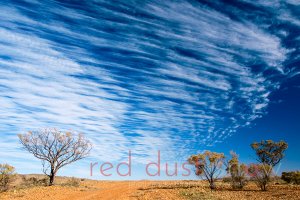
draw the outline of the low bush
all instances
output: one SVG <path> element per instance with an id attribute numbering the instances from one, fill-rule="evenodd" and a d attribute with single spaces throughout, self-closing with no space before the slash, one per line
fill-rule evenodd
<path id="1" fill-rule="evenodd" d="M 287 182 L 288 183 L 296 184 L 300 184 L 300 171 L 293 171 L 291 172 L 282 172 L 282 174 L 281 179 Z"/>
<path id="2" fill-rule="evenodd" d="M 223 177 L 222 180 L 224 183 L 231 183 L 231 179 L 232 181 L 231 177 L 226 176 L 228 177 Z"/>
<path id="3" fill-rule="evenodd" d="M 235 152 L 231 151 L 230 153 L 232 157 L 231 158 L 227 163 L 227 168 L 226 170 L 229 175 L 230 175 L 229 180 L 233 189 L 243 189 L 244 187 L 247 183 L 248 182 L 247 177 L 247 166 L 244 164 L 239 162 L 238 156 Z M 223 180 L 224 182 L 224 179 Z"/>
<path id="4" fill-rule="evenodd" d="M 27 178 L 24 176 L 23 177 L 23 183 L 26 187 L 31 186 L 44 186 L 48 185 L 49 180 L 48 179 L 47 177 L 40 179 L 35 177 L 31 177 Z"/>
<path id="5" fill-rule="evenodd" d="M 262 164 L 250 164 L 248 168 L 248 175 L 250 176 L 250 180 L 254 181 L 257 185 L 262 191 L 266 191 L 267 189 L 267 187 L 272 180 L 272 168 L 270 165 Z"/>
<path id="6" fill-rule="evenodd" d="M 9 189 L 10 185 L 13 181 L 14 180 L 16 175 L 14 167 L 7 164 L 0 164 L 0 192 L 1 192 L 5 191 Z"/>

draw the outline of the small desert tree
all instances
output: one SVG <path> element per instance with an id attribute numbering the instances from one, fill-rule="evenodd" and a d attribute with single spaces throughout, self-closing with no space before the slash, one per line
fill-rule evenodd
<path id="1" fill-rule="evenodd" d="M 248 173 L 251 179 L 251 180 L 255 181 L 255 182 L 257 185 L 262 191 L 266 191 L 267 187 L 267 185 L 270 181 L 271 179 L 272 169 L 270 165 L 262 164 L 250 164 L 248 168 Z"/>
<path id="2" fill-rule="evenodd" d="M 14 167 L 7 164 L 0 164 L 0 191 L 6 191 L 9 187 L 9 186 L 14 179 L 16 174 L 15 173 L 15 169 Z"/>
<path id="3" fill-rule="evenodd" d="M 215 180 L 217 179 L 221 172 L 221 170 L 223 163 L 225 157 L 223 153 L 212 152 L 210 151 L 206 151 L 203 153 L 201 153 L 197 155 L 193 155 L 188 159 L 189 163 L 194 165 L 196 170 L 196 175 L 199 176 L 204 176 L 204 177 L 209 183 L 210 187 L 212 190 L 216 188 L 215 184 Z"/>
<path id="4" fill-rule="evenodd" d="M 261 188 L 263 190 L 267 190 L 266 186 L 270 181 L 272 176 L 273 168 L 282 160 L 284 156 L 284 152 L 288 147 L 287 143 L 283 141 L 275 142 L 271 140 L 263 140 L 260 142 L 255 142 L 251 144 L 252 149 L 254 150 L 257 156 L 257 161 L 261 164 L 250 166 L 249 171 L 257 182 Z"/>
<path id="5" fill-rule="evenodd" d="M 49 185 L 53 185 L 55 177 L 59 169 L 69 164 L 84 158 L 87 157 L 91 149 L 91 144 L 82 134 L 78 134 L 73 132 L 63 132 L 56 129 L 44 129 L 36 131 L 31 131 L 25 134 L 19 134 L 19 138 L 21 143 L 27 151 L 33 154 L 38 159 L 42 160 L 43 171 L 49 178 Z"/>
<path id="6" fill-rule="evenodd" d="M 230 176 L 231 184 L 233 189 L 243 189 L 247 182 L 247 166 L 244 164 L 239 162 L 238 156 L 235 152 L 231 151 L 230 153 L 231 155 L 231 159 L 226 163 L 227 167 L 226 170 L 227 172 Z"/>

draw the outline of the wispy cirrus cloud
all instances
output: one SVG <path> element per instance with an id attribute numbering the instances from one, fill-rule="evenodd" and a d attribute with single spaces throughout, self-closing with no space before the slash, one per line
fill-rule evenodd
<path id="1" fill-rule="evenodd" d="M 122 159 L 131 149 L 138 161 L 143 162 L 150 159 L 156 150 L 167 151 L 177 151 L 176 156 L 163 157 L 167 160 L 182 159 L 189 153 L 223 141 L 241 127 L 246 126 L 265 114 L 269 101 L 269 95 L 280 86 L 280 77 L 286 76 L 287 70 L 283 64 L 293 50 L 283 44 L 283 38 L 271 31 L 260 23 L 243 18 L 237 20 L 211 6 L 205 5 L 191 1 L 159 1 L 143 2 L 133 1 L 113 3 L 105 1 L 91 1 L 80 4 L 71 4 L 55 1 L 47 4 L 29 0 L 18 3 L 1 3 L 0 8 L 0 92 L 0 113 L 1 133 L 0 144 L 7 144 L 0 150 L 2 157 L 6 157 L 5 151 L 14 152 L 17 158 L 22 156 L 20 150 L 14 147 L 17 142 L 16 133 L 42 127 L 56 127 L 64 129 L 72 129 L 86 133 L 87 137 L 94 142 L 93 159 L 104 160 L 115 158 Z M 275 18 L 283 23 L 287 16 L 295 17 L 290 12 Z M 273 5 L 264 5 L 271 10 Z"/>

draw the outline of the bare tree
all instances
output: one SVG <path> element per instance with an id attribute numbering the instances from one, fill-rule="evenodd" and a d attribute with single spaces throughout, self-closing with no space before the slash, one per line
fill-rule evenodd
<path id="1" fill-rule="evenodd" d="M 77 134 L 76 132 L 63 132 L 56 129 L 44 129 L 36 131 L 30 131 L 25 134 L 18 134 L 21 143 L 27 151 L 33 154 L 38 159 L 42 160 L 43 171 L 49 178 L 49 185 L 53 185 L 58 170 L 67 165 L 74 162 L 84 158 L 88 156 L 90 151 L 92 147 L 90 142 L 81 134 Z"/>
<path id="2" fill-rule="evenodd" d="M 204 175 L 205 178 L 209 183 L 212 190 L 216 188 L 215 184 L 215 180 L 217 179 L 221 172 L 221 170 L 223 163 L 225 157 L 223 153 L 212 152 L 210 151 L 205 151 L 204 153 L 196 155 L 193 155 L 188 159 L 189 163 L 194 165 L 196 169 L 196 176 L 200 176 Z"/>

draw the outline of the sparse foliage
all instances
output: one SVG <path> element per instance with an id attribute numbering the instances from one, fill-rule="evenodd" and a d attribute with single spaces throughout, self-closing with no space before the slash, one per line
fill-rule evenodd
<path id="1" fill-rule="evenodd" d="M 255 181 L 255 182 L 257 185 L 262 191 L 266 191 L 267 189 L 267 185 L 270 181 L 271 180 L 272 168 L 270 165 L 264 164 L 250 164 L 249 168 L 248 169 L 248 173 L 251 178 L 251 180 Z"/>
<path id="2" fill-rule="evenodd" d="M 263 140 L 260 142 L 255 142 L 251 144 L 252 149 L 255 151 L 257 156 L 258 156 L 258 159 L 257 159 L 260 163 L 269 165 L 272 167 L 273 167 L 279 163 L 282 159 L 284 156 L 284 151 L 288 148 L 288 144 L 287 143 L 283 141 L 275 142 L 271 140 Z"/>
<path id="3" fill-rule="evenodd" d="M 193 155 L 188 159 L 189 163 L 194 165 L 196 170 L 196 175 L 199 176 L 204 176 L 205 178 L 209 183 L 210 187 L 212 190 L 216 188 L 215 181 L 218 177 L 220 175 L 222 166 L 223 166 L 223 162 L 225 157 L 223 153 L 212 152 L 210 151 L 206 151 L 197 155 Z"/>
<path id="4" fill-rule="evenodd" d="M 253 176 L 260 187 L 261 189 L 265 191 L 267 189 L 267 185 L 270 181 L 272 176 L 273 168 L 275 166 L 283 159 L 284 155 L 284 151 L 288 148 L 288 144 L 287 143 L 283 141 L 275 142 L 271 140 L 263 140 L 260 142 L 255 142 L 251 144 L 252 149 L 255 151 L 258 158 L 257 159 L 260 164 L 256 165 L 257 166 L 252 165 L 249 169 L 249 173 Z"/>
<path id="5" fill-rule="evenodd" d="M 49 178 L 49 185 L 53 185 L 55 177 L 59 169 L 69 164 L 84 158 L 88 155 L 91 149 L 91 143 L 81 134 L 77 134 L 73 132 L 63 132 L 56 129 L 44 129 L 37 131 L 31 131 L 25 134 L 19 134 L 19 138 L 21 143 L 27 151 L 33 154 L 38 159 L 42 160 L 43 167 L 43 171 Z"/>
<path id="6" fill-rule="evenodd" d="M 291 172 L 282 172 L 282 174 L 281 179 L 287 182 L 288 183 L 296 184 L 300 184 L 300 171 L 293 171 Z"/>
<path id="7" fill-rule="evenodd" d="M 0 192 L 2 191 L 6 191 L 9 187 L 11 183 L 14 179 L 16 174 L 15 172 L 15 168 L 14 167 L 7 164 L 0 164 Z"/>
<path id="8" fill-rule="evenodd" d="M 227 172 L 230 176 L 230 181 L 233 189 L 243 189 L 243 188 L 247 183 L 247 166 L 244 164 L 239 162 L 238 156 L 235 152 L 231 151 L 230 153 L 231 155 L 231 159 L 227 162 L 227 166 L 226 170 Z"/>

